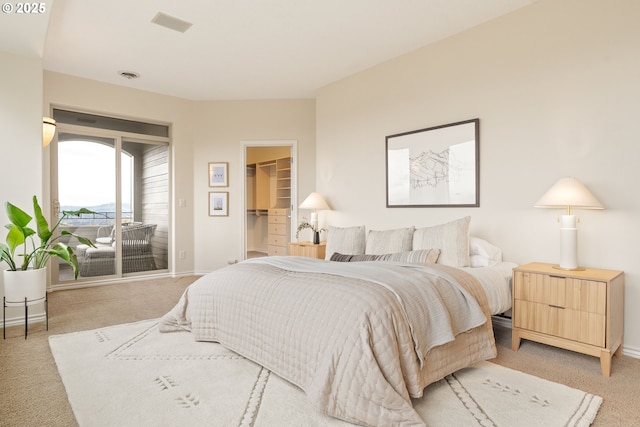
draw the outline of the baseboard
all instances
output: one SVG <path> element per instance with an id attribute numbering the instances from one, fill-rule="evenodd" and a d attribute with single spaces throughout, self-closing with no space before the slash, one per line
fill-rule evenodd
<path id="1" fill-rule="evenodd" d="M 24 327 L 25 322 L 24 321 L 24 316 L 17 317 L 7 318 L 5 322 L 7 327 L 20 326 Z M 45 322 L 46 318 L 46 313 L 40 313 L 33 315 L 29 315 L 28 319 L 28 324 L 30 325 L 34 323 L 38 323 Z M 2 329 L 2 325 L 0 325 L 0 329 Z"/>
<path id="2" fill-rule="evenodd" d="M 635 348 L 623 345 L 622 354 L 626 356 L 638 359 L 640 359 L 640 348 Z"/>
<path id="3" fill-rule="evenodd" d="M 68 282 L 68 283 L 56 285 L 49 288 L 49 291 L 67 290 L 85 288 L 120 283 L 127 282 L 144 281 L 156 278 L 174 278 L 200 275 L 194 272 L 187 272 L 175 273 L 166 272 L 162 273 L 139 275 L 121 278 L 111 278 L 99 280 L 93 280 L 89 282 L 81 281 Z"/>

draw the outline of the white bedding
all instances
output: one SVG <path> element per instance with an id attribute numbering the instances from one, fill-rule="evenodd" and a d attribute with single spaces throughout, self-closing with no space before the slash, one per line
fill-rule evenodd
<path id="1" fill-rule="evenodd" d="M 477 279 L 481 284 L 485 290 L 492 315 L 500 314 L 506 312 L 511 308 L 512 302 L 511 284 L 513 268 L 517 267 L 517 264 L 510 262 L 501 262 L 496 265 L 487 267 L 479 267 L 475 268 L 471 267 L 461 269 Z"/>

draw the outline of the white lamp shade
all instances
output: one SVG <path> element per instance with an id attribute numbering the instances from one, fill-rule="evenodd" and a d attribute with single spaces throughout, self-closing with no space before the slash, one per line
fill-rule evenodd
<path id="1" fill-rule="evenodd" d="M 56 127 L 56 123 L 54 119 L 47 117 L 43 117 L 43 146 L 47 146 L 51 141 L 55 135 Z"/>
<path id="2" fill-rule="evenodd" d="M 299 209 L 322 210 L 329 210 L 331 209 L 321 195 L 317 192 L 313 192 L 299 205 Z"/>
<path id="3" fill-rule="evenodd" d="M 544 208 L 566 208 L 566 214 L 561 216 L 560 224 L 561 240 L 561 250 L 560 263 L 557 268 L 568 270 L 578 270 L 583 269 L 577 265 L 577 237 L 576 216 L 571 213 L 571 208 L 588 209 L 605 209 L 602 204 L 578 179 L 571 177 L 566 177 L 558 180 L 536 203 L 533 207 Z"/>
<path id="4" fill-rule="evenodd" d="M 566 208 L 569 213 L 571 208 L 588 209 L 604 209 L 602 203 L 577 179 L 573 177 L 566 177 L 560 179 L 535 203 L 534 207 L 541 208 Z"/>

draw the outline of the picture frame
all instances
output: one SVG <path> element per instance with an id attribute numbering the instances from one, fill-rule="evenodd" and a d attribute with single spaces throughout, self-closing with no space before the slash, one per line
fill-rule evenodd
<path id="1" fill-rule="evenodd" d="M 229 192 L 209 192 L 209 203 L 208 201 L 209 216 L 229 216 Z"/>
<path id="2" fill-rule="evenodd" d="M 209 187 L 228 187 L 228 162 L 208 162 L 208 171 Z"/>
<path id="3" fill-rule="evenodd" d="M 479 207 L 479 118 L 392 135 L 386 137 L 386 206 L 390 208 L 397 207 Z"/>

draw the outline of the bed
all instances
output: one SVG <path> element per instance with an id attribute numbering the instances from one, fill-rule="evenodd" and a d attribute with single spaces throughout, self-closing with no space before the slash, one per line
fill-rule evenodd
<path id="1" fill-rule="evenodd" d="M 504 263 L 478 268 L 460 268 L 443 264 L 414 262 L 416 256 L 433 256 L 432 249 L 397 251 L 391 259 L 368 260 L 357 262 L 340 262 L 299 257 L 268 257 L 249 260 L 209 273 L 196 281 L 187 289 L 175 307 L 160 320 L 161 332 L 190 331 L 196 340 L 217 342 L 270 370 L 303 390 L 310 404 L 318 410 L 345 421 L 367 426 L 425 425 L 412 406 L 411 399 L 421 397 L 426 386 L 461 368 L 497 356 L 490 316 L 504 310 L 504 289 L 496 292 L 495 286 L 505 288 L 505 273 L 510 265 Z"/>

